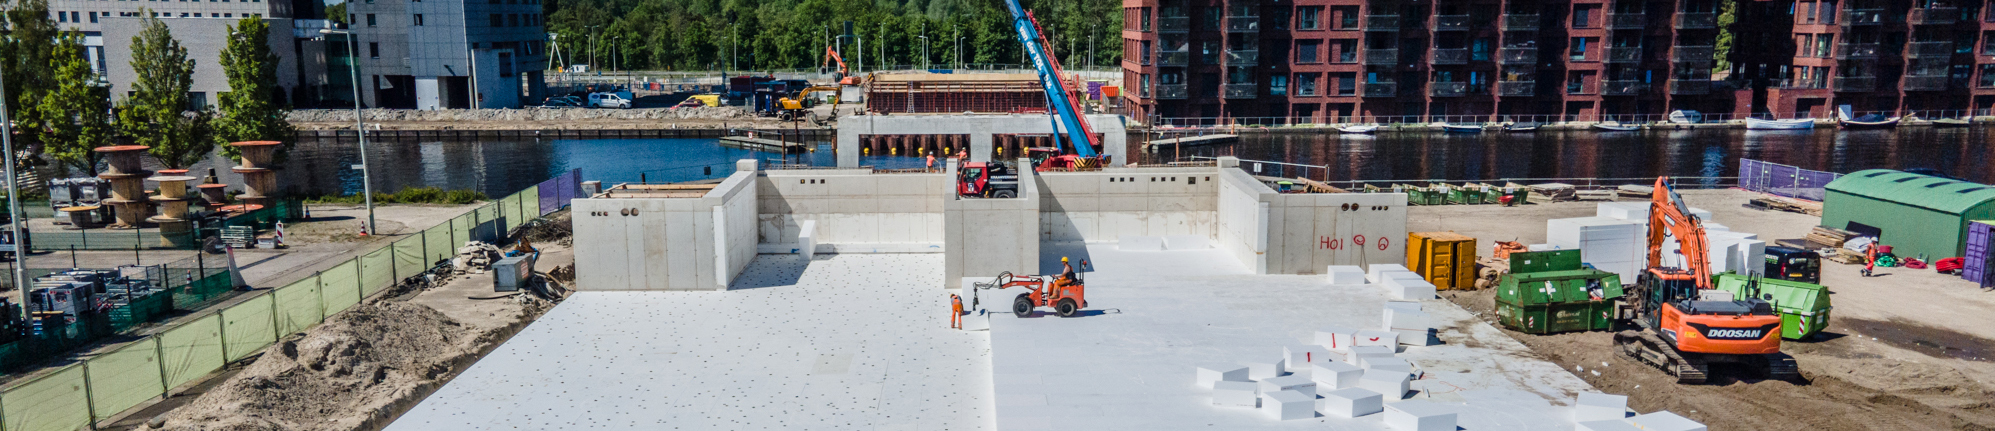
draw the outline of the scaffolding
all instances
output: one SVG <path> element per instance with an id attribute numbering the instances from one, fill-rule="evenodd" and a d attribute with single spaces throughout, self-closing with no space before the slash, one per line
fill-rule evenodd
<path id="1" fill-rule="evenodd" d="M 878 74 L 868 85 L 866 98 L 868 111 L 878 113 L 977 113 L 992 114 L 1015 113 L 1047 113 L 1047 98 L 1036 76 L 1031 74 Z M 1079 95 L 1077 81 L 1068 78 L 1067 89 Z"/>

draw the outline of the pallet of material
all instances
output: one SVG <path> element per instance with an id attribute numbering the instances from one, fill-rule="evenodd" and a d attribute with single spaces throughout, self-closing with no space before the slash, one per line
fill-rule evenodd
<path id="1" fill-rule="evenodd" d="M 1620 197 L 1644 198 L 1648 198 L 1652 196 L 1654 191 L 1654 186 L 1632 185 L 1620 185 L 1615 190 Z"/>
<path id="2" fill-rule="evenodd" d="M 1575 200 L 1599 200 L 1612 201 L 1616 199 L 1616 192 L 1612 190 L 1586 190 L 1575 192 Z"/>
<path id="3" fill-rule="evenodd" d="M 1811 231 L 1804 239 L 1811 243 L 1822 244 L 1833 247 L 1840 247 L 1849 239 L 1858 236 L 1855 232 L 1818 226 L 1811 230 Z"/>
<path id="4" fill-rule="evenodd" d="M 1528 186 L 1529 190 L 1553 202 L 1577 200 L 1576 188 L 1572 184 L 1558 183 L 1542 183 Z M 1505 187 L 1527 187 L 1511 183 L 1507 183 Z"/>
<path id="5" fill-rule="evenodd" d="M 1303 185 L 1309 193 L 1348 193 L 1351 191 L 1332 186 L 1322 182 L 1300 177 L 1297 177 L 1292 180 L 1298 184 Z"/>
<path id="6" fill-rule="evenodd" d="M 1775 196 L 1764 196 L 1750 200 L 1746 207 L 1765 210 L 1774 210 L 1820 216 L 1823 208 L 1819 202 L 1806 201 Z"/>

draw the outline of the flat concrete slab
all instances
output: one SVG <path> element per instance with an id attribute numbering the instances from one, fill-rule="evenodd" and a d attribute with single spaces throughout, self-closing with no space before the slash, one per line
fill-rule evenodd
<path id="1" fill-rule="evenodd" d="M 1322 275 L 1262 276 L 1248 274 L 1232 257 L 1216 250 L 1123 252 L 1111 244 L 1093 245 L 1043 245 L 1041 256 L 1088 256 L 1096 270 L 1086 276 L 1090 307 L 1074 318 L 1060 318 L 1043 309 L 1024 319 L 1003 313 L 992 316 L 991 345 L 998 428 L 1005 430 L 1072 429 L 1262 429 L 1335 426 L 1339 429 L 1386 430 L 1379 414 L 1354 419 L 1320 416 L 1304 420 L 1278 421 L 1245 409 L 1212 407 L 1212 391 L 1197 386 L 1194 372 L 1200 364 L 1237 363 L 1278 354 L 1283 346 L 1314 343 L 1318 329 L 1334 326 L 1369 329 L 1382 322 L 1387 293 L 1374 286 L 1326 286 Z M 1571 409 L 1565 406 L 1591 386 L 1444 300 L 1423 303 L 1441 344 L 1406 347 L 1397 355 L 1419 365 L 1423 375 L 1411 383 L 1412 399 L 1445 404 L 1456 412 L 1460 426 L 1470 431 L 1572 429 Z"/>
<path id="2" fill-rule="evenodd" d="M 731 292 L 581 292 L 571 297 L 386 428 L 392 430 L 590 429 L 597 430 L 745 429 L 986 430 L 994 428 L 987 333 L 948 329 L 949 291 L 940 289 L 943 258 L 940 254 L 820 255 L 806 267 L 796 255 L 763 255 L 750 265 Z M 1187 366 L 1171 374 L 1181 386 L 1193 386 Z"/>

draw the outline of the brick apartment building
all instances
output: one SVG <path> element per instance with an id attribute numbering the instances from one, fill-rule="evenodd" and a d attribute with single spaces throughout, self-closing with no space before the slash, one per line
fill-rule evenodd
<path id="1" fill-rule="evenodd" d="M 1934 0 L 1749 1 L 1743 0 L 1607 1 L 1125 0 L 1124 69 L 1130 115 L 1145 119 L 1182 118 L 1178 123 L 1219 120 L 1333 123 L 1403 121 L 1590 121 L 1660 115 L 1678 109 L 1733 116 L 1827 117 L 1835 105 L 1851 105 L 1854 110 L 1946 116 L 1988 113 L 1995 104 L 1995 9 L 1982 0 L 1960 5 Z M 1733 19 L 1721 26 L 1726 8 Z M 1720 39 L 1732 41 L 1728 54 Z"/>

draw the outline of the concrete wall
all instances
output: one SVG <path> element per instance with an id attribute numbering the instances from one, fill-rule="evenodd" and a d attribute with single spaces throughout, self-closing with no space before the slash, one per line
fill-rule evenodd
<path id="1" fill-rule="evenodd" d="M 733 277 L 752 260 L 754 249 L 753 232 L 754 208 L 750 203 L 756 193 L 755 171 L 735 173 L 712 191 L 700 198 L 612 199 L 576 199 L 573 204 L 577 268 L 577 288 L 581 290 L 724 290 Z"/>
<path id="2" fill-rule="evenodd" d="M 956 288 L 962 277 L 992 277 L 1007 271 L 1022 275 L 1037 274 L 1039 269 L 1039 225 L 1042 196 L 1037 179 L 1025 177 L 1034 174 L 1028 170 L 1021 174 L 1018 198 L 1002 199 L 959 198 L 952 195 L 944 204 L 944 218 L 945 288 Z M 957 165 L 952 160 L 946 172 L 956 173 Z"/>
<path id="3" fill-rule="evenodd" d="M 1115 242 L 1122 236 L 1193 235 L 1211 237 L 1215 235 L 1215 221 L 1218 198 L 1218 170 L 1210 167 L 1187 168 L 1113 168 L 1096 172 L 1052 172 L 1039 174 L 1037 183 L 1041 187 L 1039 240 L 1053 242 Z"/>
<path id="4" fill-rule="evenodd" d="M 839 117 L 837 145 L 839 168 L 858 168 L 861 151 L 858 137 L 867 135 L 969 134 L 970 138 L 969 152 L 973 161 L 988 161 L 994 149 L 992 134 L 1037 134 L 1051 133 L 1053 129 L 1051 118 L 1044 114 L 1027 115 L 905 115 L 891 116 L 875 115 Z M 1104 152 L 1112 156 L 1112 163 L 1118 167 L 1129 162 L 1126 146 L 1126 130 L 1121 115 L 1104 114 L 1100 115 L 1088 115 L 1087 119 L 1095 132 L 1104 135 Z"/>
<path id="5" fill-rule="evenodd" d="M 1393 193 L 1278 194 L 1239 169 L 1222 169 L 1217 211 L 1215 245 L 1240 260 L 1244 266 L 1258 274 L 1319 274 L 1331 265 L 1368 265 L 1379 263 L 1403 263 L 1406 237 L 1406 195 Z"/>
<path id="6" fill-rule="evenodd" d="M 1267 274 L 1268 230 L 1269 205 L 1262 197 L 1274 195 L 1273 190 L 1236 168 L 1238 161 L 1226 160 L 1221 163 L 1216 201 L 1214 246 L 1235 257 L 1247 269 L 1257 274 Z"/>
<path id="7" fill-rule="evenodd" d="M 795 242 L 801 220 L 816 220 L 816 241 L 822 250 L 844 244 L 899 244 L 911 249 L 938 252 L 943 241 L 943 201 L 952 197 L 952 178 L 944 174 L 877 174 L 861 169 L 833 170 L 773 170 L 756 180 L 762 193 L 758 198 L 758 223 L 761 242 L 765 244 L 790 244 Z"/>

